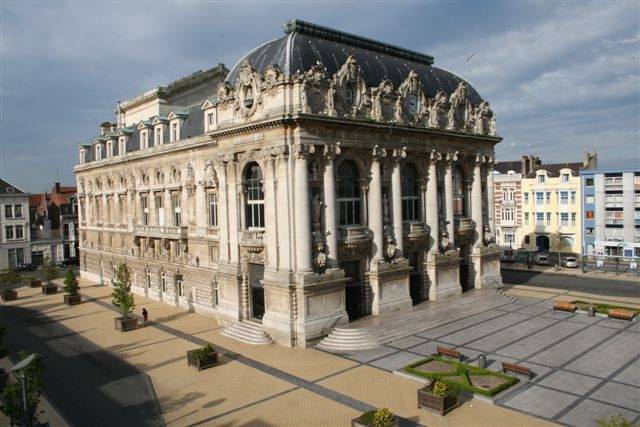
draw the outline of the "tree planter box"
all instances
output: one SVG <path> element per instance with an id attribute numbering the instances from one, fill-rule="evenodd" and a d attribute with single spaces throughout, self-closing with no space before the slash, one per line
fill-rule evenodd
<path id="1" fill-rule="evenodd" d="M 32 288 L 37 288 L 42 287 L 42 281 L 38 279 L 34 280 L 32 280 L 29 282 L 29 286 Z"/>
<path id="2" fill-rule="evenodd" d="M 58 286 L 52 283 L 49 283 L 42 285 L 42 293 L 45 294 L 54 294 L 58 292 Z"/>
<path id="3" fill-rule="evenodd" d="M 218 352 L 213 352 L 209 358 L 202 359 L 197 356 L 199 350 L 191 350 L 187 351 L 187 355 L 188 365 L 196 367 L 199 371 L 218 365 Z"/>
<path id="4" fill-rule="evenodd" d="M 69 306 L 76 305 L 81 303 L 81 295 L 71 295 L 65 294 L 64 297 L 64 303 Z"/>
<path id="5" fill-rule="evenodd" d="M 373 427 L 374 425 L 372 420 L 370 421 L 367 420 L 367 415 L 370 413 L 365 413 L 359 417 L 351 420 L 351 427 Z M 395 419 L 390 423 L 384 427 L 399 427 L 399 421 L 398 417 L 394 415 L 393 418 Z"/>
<path id="6" fill-rule="evenodd" d="M 119 317 L 114 319 L 115 321 L 115 329 L 124 332 L 137 329 L 138 327 L 138 319 L 134 317 L 128 318 Z"/>
<path id="7" fill-rule="evenodd" d="M 2 292 L 1 297 L 2 301 L 9 301 L 16 300 L 17 298 L 17 292 L 14 290 L 8 290 Z"/>
<path id="8" fill-rule="evenodd" d="M 438 396 L 431 393 L 432 386 L 428 386 L 418 390 L 418 408 L 426 408 L 435 412 L 440 413 L 440 415 L 444 415 L 451 410 L 458 406 L 458 396 Z"/>

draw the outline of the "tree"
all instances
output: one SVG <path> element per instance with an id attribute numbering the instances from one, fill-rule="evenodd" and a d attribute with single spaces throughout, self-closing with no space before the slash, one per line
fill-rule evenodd
<path id="1" fill-rule="evenodd" d="M 47 282 L 49 282 L 57 278 L 58 276 L 58 269 L 56 265 L 54 264 L 50 258 L 46 257 L 43 264 L 42 268 L 42 272 L 44 277 Z"/>
<path id="2" fill-rule="evenodd" d="M 40 356 L 37 354 L 33 361 L 23 369 L 25 377 L 27 403 L 28 407 L 28 416 L 32 423 L 35 420 L 39 402 L 44 389 L 43 377 L 44 365 Z M 7 384 L 2 394 L 2 400 L 0 410 L 11 419 L 11 425 L 22 425 L 24 419 L 23 398 L 23 394 L 21 378 L 15 372 L 13 381 Z M 19 360 L 22 360 L 31 354 L 21 351 L 18 355 Z"/>
<path id="3" fill-rule="evenodd" d="M 558 232 L 550 234 L 550 245 L 552 250 L 557 253 L 558 260 L 557 265 L 559 268 L 561 265 L 561 250 L 563 246 L 563 242 L 562 238 L 563 236 Z"/>
<path id="4" fill-rule="evenodd" d="M 119 265 L 116 273 L 116 277 L 113 283 L 114 289 L 112 293 L 112 302 L 115 306 L 119 307 L 123 318 L 129 318 L 135 306 L 134 297 L 131 289 L 130 270 L 125 263 Z"/>
<path id="5" fill-rule="evenodd" d="M 68 268 L 65 279 L 63 288 L 65 293 L 69 295 L 78 295 L 79 285 L 72 268 Z"/>
<path id="6" fill-rule="evenodd" d="M 0 287 L 4 290 L 9 290 L 14 288 L 18 284 L 23 280 L 19 273 L 9 268 L 4 269 L 0 270 Z"/>

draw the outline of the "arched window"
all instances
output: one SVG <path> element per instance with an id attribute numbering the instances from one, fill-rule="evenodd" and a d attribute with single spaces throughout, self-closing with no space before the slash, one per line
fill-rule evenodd
<path id="1" fill-rule="evenodd" d="M 246 204 L 245 208 L 246 216 L 246 228 L 249 229 L 264 228 L 265 224 L 264 203 L 264 196 L 263 177 L 261 169 L 259 165 L 254 163 L 247 166 L 245 174 L 245 182 L 247 191 L 246 198 Z"/>
<path id="2" fill-rule="evenodd" d="M 402 221 L 415 221 L 419 219 L 419 195 L 417 179 L 417 171 L 415 167 L 412 163 L 406 163 L 401 170 L 401 188 L 402 210 Z"/>
<path id="3" fill-rule="evenodd" d="M 357 167 L 352 161 L 347 160 L 341 163 L 337 171 L 337 200 L 339 208 L 339 223 L 341 226 L 360 225 L 361 217 L 360 211 L 361 207 L 359 183 L 359 177 Z"/>
<path id="4" fill-rule="evenodd" d="M 453 209 L 455 217 L 464 217 L 467 215 L 466 208 L 466 196 L 464 186 L 463 172 L 461 166 L 456 166 L 453 170 Z"/>

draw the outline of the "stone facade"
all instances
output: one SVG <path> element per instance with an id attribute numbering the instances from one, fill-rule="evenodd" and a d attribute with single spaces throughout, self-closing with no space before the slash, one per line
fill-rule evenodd
<path id="1" fill-rule="evenodd" d="M 421 301 L 459 294 L 463 289 L 500 285 L 499 252 L 493 241 L 492 178 L 494 145 L 499 142 L 493 113 L 472 88 L 456 77 L 455 90 L 424 88 L 425 81 L 413 69 L 397 87 L 387 78 L 372 84 L 373 75 L 362 70 L 359 58 L 373 50 L 383 57 L 411 57 L 420 69 L 430 66 L 433 58 L 295 20 L 287 26 L 289 44 L 293 35 L 315 37 L 317 43 L 344 43 L 352 52 L 333 73 L 318 62 L 308 68 L 293 72 L 289 61 L 259 69 L 256 50 L 242 60 L 200 105 L 201 133 L 117 155 L 92 159 L 90 154 L 113 135 L 114 141 L 124 132 L 114 127 L 91 145 L 79 146 L 81 164 L 75 167 L 81 203 L 81 273 L 103 282 L 112 279 L 117 263 L 126 262 L 132 268 L 135 291 L 169 303 L 216 316 L 222 322 L 230 323 L 252 318 L 262 321 L 263 328 L 278 344 L 303 347 L 327 334 L 335 327 L 360 317 L 405 309 Z M 192 108 L 186 117 L 168 114 L 167 123 L 191 120 Z M 160 123 L 158 116 L 147 121 Z"/>

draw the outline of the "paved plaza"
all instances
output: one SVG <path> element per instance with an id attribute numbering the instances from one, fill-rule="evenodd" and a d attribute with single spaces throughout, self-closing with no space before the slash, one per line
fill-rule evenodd
<path id="1" fill-rule="evenodd" d="M 552 311 L 554 295 L 539 293 L 544 299 L 518 297 L 515 302 L 420 332 L 376 349 L 343 356 L 348 359 L 391 372 L 401 368 L 411 362 L 434 353 L 437 345 L 456 348 L 467 358 L 467 362 L 475 363 L 480 352 L 486 354 L 489 369 L 500 370 L 502 361 L 516 363 L 529 367 L 536 374 L 532 380 L 507 391 L 496 400 L 496 404 L 562 424 L 580 426 L 597 425 L 597 418 L 619 413 L 630 420 L 640 421 L 640 322 L 628 322 L 599 317 L 591 318 L 586 315 Z"/>

